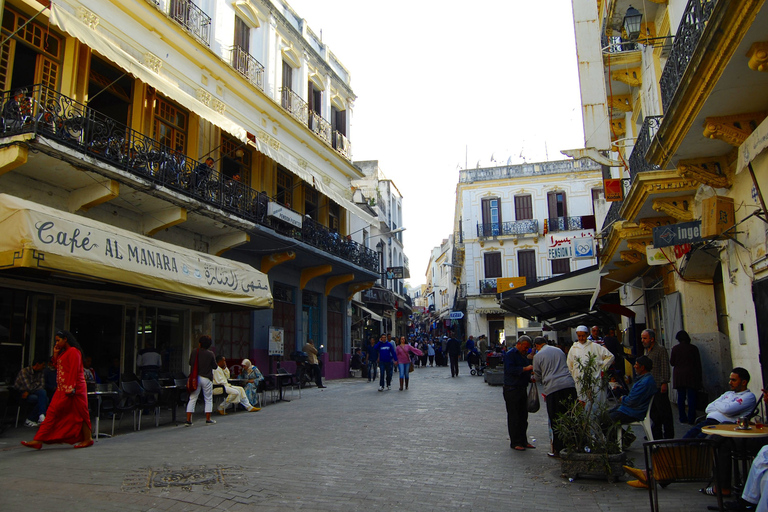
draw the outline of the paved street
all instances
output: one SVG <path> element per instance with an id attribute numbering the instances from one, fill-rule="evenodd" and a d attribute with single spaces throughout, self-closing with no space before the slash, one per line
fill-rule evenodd
<path id="1" fill-rule="evenodd" d="M 559 462 L 546 457 L 548 442 L 545 410 L 531 416 L 530 434 L 539 448 L 520 453 L 509 449 L 501 388 L 487 386 L 481 377 L 470 377 L 463 362 L 460 378 L 451 379 L 448 368 L 416 369 L 409 391 L 376 392 L 378 386 L 363 379 L 330 381 L 327 389 L 303 389 L 301 399 L 266 406 L 261 412 L 216 416 L 217 425 L 205 426 L 202 413 L 196 413 L 194 427 L 168 425 L 155 428 L 151 418 L 145 418 L 141 432 L 129 432 L 130 419 L 123 420 L 122 435 L 99 441 L 94 447 L 75 451 L 69 445 L 47 446 L 38 452 L 19 446 L 19 440 L 32 437 L 33 428 L 9 429 L 0 439 L 0 510 L 113 511 L 303 510 L 318 511 L 401 510 L 440 511 L 456 509 L 486 511 L 507 510 L 648 511 L 648 493 L 620 483 L 581 479 L 571 483 L 560 476 Z M 700 484 L 674 484 L 659 492 L 662 510 L 702 510 L 717 502 L 696 492 Z M 629 455 L 642 465 L 642 446 L 638 440 Z"/>

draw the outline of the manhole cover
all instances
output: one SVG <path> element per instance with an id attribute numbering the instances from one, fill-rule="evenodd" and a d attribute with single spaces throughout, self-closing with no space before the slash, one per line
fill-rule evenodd
<path id="1" fill-rule="evenodd" d="M 128 473 L 125 478 L 122 487 L 123 491 L 145 492 L 154 489 L 168 490 L 172 488 L 177 488 L 190 491 L 196 488 L 206 489 L 221 488 L 246 484 L 246 477 L 242 469 L 222 466 L 186 466 L 178 468 L 167 467 L 157 468 L 144 468 Z"/>
<path id="2" fill-rule="evenodd" d="M 164 487 L 219 484 L 223 482 L 223 476 L 220 468 L 210 469 L 202 468 L 194 470 L 150 470 L 149 475 L 149 483 L 150 487 Z"/>

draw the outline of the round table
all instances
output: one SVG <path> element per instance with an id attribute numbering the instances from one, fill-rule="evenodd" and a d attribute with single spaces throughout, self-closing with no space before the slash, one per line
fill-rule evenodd
<path id="1" fill-rule="evenodd" d="M 746 443 L 748 439 L 752 439 L 768 437 L 768 426 L 764 426 L 757 428 L 754 424 L 750 424 L 750 429 L 746 430 L 738 429 L 736 424 L 730 423 L 719 424 L 703 427 L 701 432 L 710 435 L 716 435 L 721 437 L 739 439 L 740 443 L 739 449 L 734 449 L 731 453 L 731 459 L 734 464 L 735 469 L 733 487 L 734 490 L 742 490 L 748 474 L 752 459 L 748 452 Z"/>
<path id="2" fill-rule="evenodd" d="M 768 437 L 768 426 L 765 426 L 758 428 L 752 423 L 749 430 L 742 430 L 737 428 L 736 424 L 726 423 L 722 424 L 707 426 L 702 428 L 702 432 L 706 434 L 717 435 L 722 437 L 747 439 L 752 438 Z"/>

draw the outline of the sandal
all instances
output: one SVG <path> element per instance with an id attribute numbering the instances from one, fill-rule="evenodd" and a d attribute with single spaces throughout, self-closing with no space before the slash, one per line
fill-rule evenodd
<path id="1" fill-rule="evenodd" d="M 21 445 L 30 448 L 37 450 L 41 450 L 42 444 L 33 443 L 31 442 L 21 441 Z"/>
<path id="2" fill-rule="evenodd" d="M 517 451 L 525 451 L 526 448 L 523 446 L 515 446 L 513 449 Z"/>
<path id="3" fill-rule="evenodd" d="M 74 447 L 76 449 L 89 447 L 94 445 L 94 441 L 92 439 L 87 441 L 75 444 Z"/>
<path id="4" fill-rule="evenodd" d="M 537 447 L 531 444 L 527 444 L 525 447 L 525 448 L 530 449 L 534 449 Z"/>

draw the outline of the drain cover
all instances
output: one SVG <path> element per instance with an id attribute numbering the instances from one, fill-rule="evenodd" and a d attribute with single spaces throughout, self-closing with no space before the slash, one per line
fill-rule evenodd
<path id="1" fill-rule="evenodd" d="M 157 468 L 144 468 L 130 472 L 126 475 L 122 487 L 123 491 L 145 492 L 154 489 L 164 489 L 177 488 L 190 491 L 196 488 L 208 490 L 216 488 L 222 488 L 246 484 L 246 478 L 242 468 L 221 466 L 185 466 L 178 468 L 167 467 Z"/>

